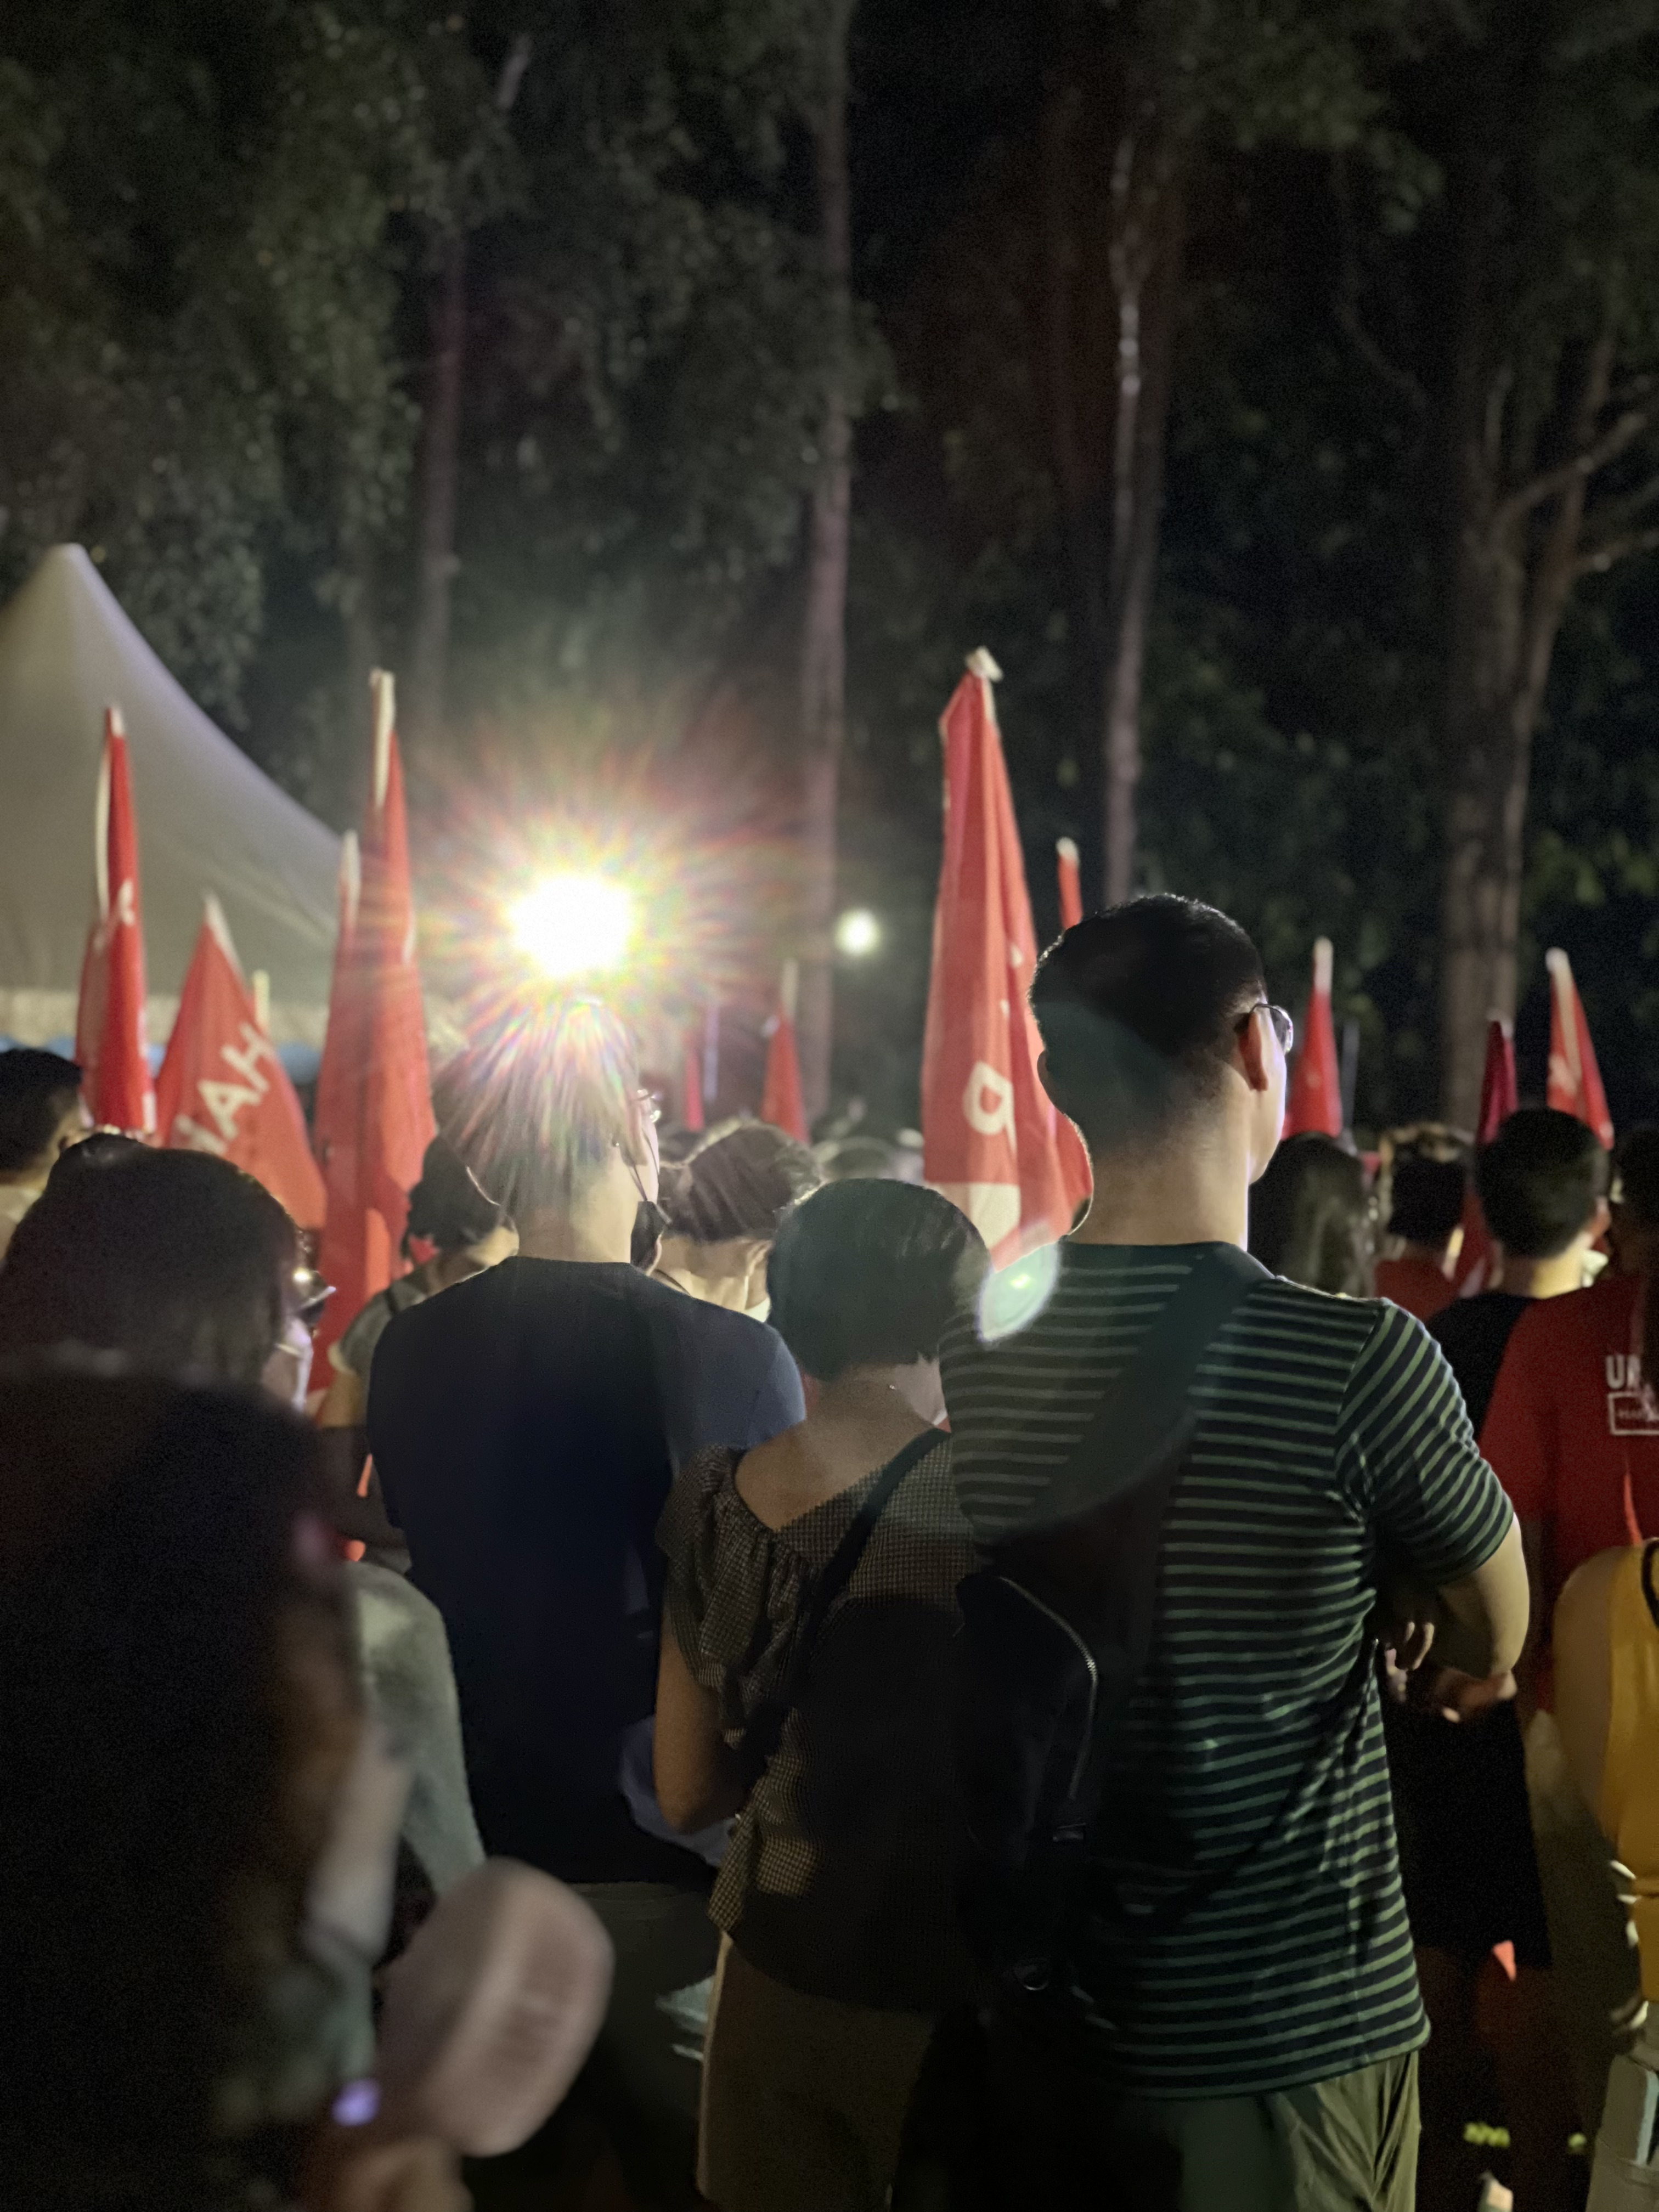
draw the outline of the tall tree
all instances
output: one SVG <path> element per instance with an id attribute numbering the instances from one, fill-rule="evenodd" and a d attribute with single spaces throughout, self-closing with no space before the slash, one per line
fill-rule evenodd
<path id="1" fill-rule="evenodd" d="M 805 859 L 799 1033 L 804 1097 L 809 1119 L 822 1113 L 829 1101 L 833 1031 L 833 928 L 836 908 L 838 794 L 845 733 L 846 618 L 850 524 L 854 366 L 852 288 L 851 192 L 848 152 L 848 41 L 854 0 L 814 0 L 818 19 L 808 100 L 826 307 L 826 331 L 817 471 L 810 508 L 808 565 L 800 672 L 800 737 Z"/>
<path id="2" fill-rule="evenodd" d="M 410 663 L 408 725 L 411 750 L 421 751 L 443 726 L 453 577 L 456 567 L 456 519 L 467 319 L 468 229 L 500 210 L 499 195 L 479 190 L 480 178 L 500 166 L 500 139 L 487 124 L 471 131 L 455 162 L 447 225 L 436 240 L 437 272 L 430 313 L 432 343 L 426 379 L 421 438 L 415 608 Z M 514 38 L 498 75 L 494 103 L 496 117 L 510 116 L 533 50 L 531 35 L 522 30 Z"/>
<path id="3" fill-rule="evenodd" d="M 1444 179 L 1411 246 L 1384 256 L 1396 329 L 1418 337 L 1416 351 L 1392 362 L 1373 343 L 1389 318 L 1387 295 L 1362 335 L 1383 373 L 1417 392 L 1443 525 L 1444 552 L 1443 840 L 1441 890 L 1441 1051 L 1443 1112 L 1458 1126 L 1474 1126 L 1487 1014 L 1515 1014 L 1530 763 L 1560 625 L 1578 582 L 1659 542 L 1659 330 L 1649 276 L 1659 249 L 1658 9 L 1650 0 L 1620 0 L 1592 10 L 1566 0 L 1492 0 L 1492 4 L 1446 10 L 1447 28 L 1400 82 L 1401 109 Z"/>

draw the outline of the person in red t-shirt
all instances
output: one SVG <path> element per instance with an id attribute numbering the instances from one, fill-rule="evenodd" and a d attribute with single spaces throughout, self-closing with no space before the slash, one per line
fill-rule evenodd
<path id="1" fill-rule="evenodd" d="M 1455 1257 L 1454 1242 L 1462 1218 L 1467 1172 L 1462 1164 L 1408 1152 L 1397 1155 L 1392 1172 L 1389 1237 L 1402 1241 L 1403 1248 L 1395 1256 L 1378 1261 L 1376 1271 L 1376 1292 L 1425 1322 L 1450 1304 L 1456 1292 L 1449 1273 Z"/>
<path id="2" fill-rule="evenodd" d="M 1625 2041 L 1638 1991 L 1625 1914 L 1608 1873 L 1609 1854 L 1568 1772 L 1550 1707 L 1549 1622 L 1563 1585 L 1577 1567 L 1598 1553 L 1659 1534 L 1659 1403 L 1643 1376 L 1642 1345 L 1647 1275 L 1659 1262 L 1659 1129 L 1635 1132 L 1622 1149 L 1614 1196 L 1614 1237 L 1620 1264 L 1589 1289 L 1536 1304 L 1522 1316 L 1510 1335 L 1480 1437 L 1482 1452 L 1506 1486 L 1521 1522 L 1534 1589 L 1533 1628 L 1520 1675 L 1529 1796 L 1559 2002 L 1572 2051 L 1581 2117 L 1592 2135 L 1598 2122 L 1608 2063 Z"/>

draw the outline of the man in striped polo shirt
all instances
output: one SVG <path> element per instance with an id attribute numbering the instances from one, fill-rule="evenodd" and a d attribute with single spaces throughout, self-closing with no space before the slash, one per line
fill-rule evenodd
<path id="1" fill-rule="evenodd" d="M 1408 1576 L 1460 1665 L 1497 1674 L 1518 1656 L 1528 1619 L 1524 1562 L 1508 1499 L 1479 1455 L 1452 1373 L 1419 1322 L 1385 1302 L 1335 1298 L 1270 1277 L 1252 1287 L 1206 1347 L 1191 1394 L 1195 1425 L 1160 1537 L 1153 1643 L 1121 1729 L 1105 1748 L 1104 1799 L 1090 1835 L 1085 1899 L 1067 1944 L 1074 1985 L 1063 1994 L 1006 1997 L 995 2039 L 994 2095 L 1013 2154 L 1006 2199 L 1158 2212 L 1407 2212 L 1414 2199 L 1417 2050 L 1427 2035 L 1399 1877 L 1380 1715 L 1374 1618 L 1382 1577 Z M 1045 1489 L 1084 1434 L 1094 1408 L 1206 1246 L 1245 1243 L 1248 1189 L 1274 1152 L 1283 1118 L 1290 1019 L 1267 1003 L 1260 958 L 1245 933 L 1213 908 L 1163 895 L 1139 899 L 1073 927 L 1043 958 L 1032 988 L 1048 1089 L 1088 1142 L 1097 1190 L 1087 1219 L 1058 1252 L 1053 1290 L 1036 1315 L 989 1342 L 971 1321 L 945 1344 L 944 1370 L 960 1502 L 982 1543 L 1043 1526 Z"/>

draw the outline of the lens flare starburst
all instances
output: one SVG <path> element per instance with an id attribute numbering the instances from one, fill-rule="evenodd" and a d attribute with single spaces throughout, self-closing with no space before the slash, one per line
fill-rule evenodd
<path id="1" fill-rule="evenodd" d="M 514 941 L 543 975 L 556 980 L 574 980 L 616 969 L 628 955 L 635 932 L 635 902 L 625 886 L 604 876 L 564 872 L 548 877 L 513 901 L 507 913 Z"/>

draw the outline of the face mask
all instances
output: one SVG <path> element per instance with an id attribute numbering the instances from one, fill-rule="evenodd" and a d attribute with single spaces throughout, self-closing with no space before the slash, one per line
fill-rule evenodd
<path id="1" fill-rule="evenodd" d="M 268 1393 L 301 1414 L 306 1412 L 314 1347 L 310 1332 L 296 1316 L 289 1318 L 262 1372 L 261 1384 Z"/>

